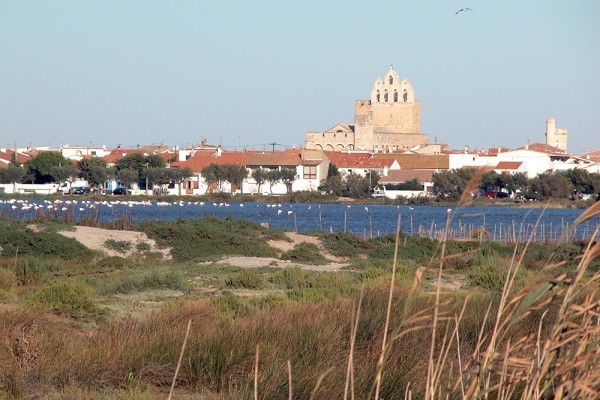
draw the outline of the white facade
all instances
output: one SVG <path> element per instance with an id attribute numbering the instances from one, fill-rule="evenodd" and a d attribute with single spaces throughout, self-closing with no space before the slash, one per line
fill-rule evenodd
<path id="1" fill-rule="evenodd" d="M 488 167 L 493 168 L 501 162 L 523 162 L 523 170 L 527 171 L 527 176 L 531 178 L 547 171 L 553 172 L 579 168 L 585 168 L 593 163 L 591 161 L 565 154 L 553 154 L 523 149 L 501 152 L 496 155 L 480 155 L 471 153 L 449 154 L 449 169 L 457 169 L 465 167 Z"/>

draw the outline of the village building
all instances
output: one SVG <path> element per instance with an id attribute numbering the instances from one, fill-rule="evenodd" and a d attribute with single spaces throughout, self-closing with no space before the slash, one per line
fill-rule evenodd
<path id="1" fill-rule="evenodd" d="M 415 93 L 412 85 L 407 78 L 400 78 L 392 65 L 384 78 L 377 78 L 371 90 L 370 100 L 355 100 L 354 123 L 339 123 L 325 131 L 317 132 L 307 132 L 305 136 L 305 148 L 310 149 L 316 149 L 328 151 L 357 150 L 364 150 L 374 152 L 387 152 L 407 150 L 416 146 L 428 144 L 428 136 L 420 133 L 420 118 L 421 106 L 420 101 L 415 99 Z"/>

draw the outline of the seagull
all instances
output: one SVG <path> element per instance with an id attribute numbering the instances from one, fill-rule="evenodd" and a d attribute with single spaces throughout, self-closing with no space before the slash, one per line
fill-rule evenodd
<path id="1" fill-rule="evenodd" d="M 473 11 L 474 11 L 473 9 L 469 8 L 463 8 L 459 9 L 459 10 L 455 12 L 455 15 L 459 14 L 460 12 Z"/>

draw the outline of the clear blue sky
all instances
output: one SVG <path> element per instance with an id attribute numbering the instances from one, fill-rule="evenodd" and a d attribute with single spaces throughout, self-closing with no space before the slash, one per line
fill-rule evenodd
<path id="1" fill-rule="evenodd" d="M 17 145 L 124 145 L 163 143 L 169 145 L 199 143 L 202 138 L 230 147 L 248 145 L 258 148 L 269 142 L 303 145 L 305 131 L 324 130 L 339 122 L 352 122 L 354 100 L 368 98 L 374 79 L 385 74 L 392 62 L 397 72 L 411 81 L 422 106 L 422 132 L 455 148 L 499 146 L 516 147 L 531 142 L 544 142 L 545 119 L 553 115 L 559 127 L 569 130 L 569 151 L 600 149 L 600 0 L 486 1 L 481 0 L 365 1 L 294 0 L 252 1 L 111 1 L 46 1 L 0 0 L 0 147 Z M 471 7 L 475 11 L 453 14 L 461 7 Z"/>

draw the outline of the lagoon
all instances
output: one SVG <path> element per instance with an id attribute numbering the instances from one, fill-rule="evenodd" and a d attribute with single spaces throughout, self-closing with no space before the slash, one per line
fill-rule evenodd
<path id="1" fill-rule="evenodd" d="M 40 216 L 72 221 L 93 218 L 106 223 L 126 216 L 136 223 L 153 220 L 174 221 L 180 219 L 196 219 L 208 216 L 220 218 L 245 219 L 272 227 L 300 231 L 320 230 L 332 232 L 347 232 L 370 237 L 394 233 L 400 214 L 402 232 L 413 235 L 417 234 L 433 236 L 445 228 L 448 217 L 450 229 L 458 236 L 470 236 L 474 229 L 484 227 L 488 239 L 503 239 L 508 233 L 523 237 L 532 232 L 538 220 L 535 240 L 551 238 L 556 239 L 583 213 L 582 209 L 523 208 L 496 206 L 444 207 L 434 206 L 413 206 L 346 204 L 224 203 L 178 201 L 169 202 L 117 200 L 105 201 L 70 200 L 13 200 L 0 200 L 0 215 L 12 219 L 32 220 Z M 580 237 L 589 237 L 600 222 L 600 217 L 587 222 L 570 235 Z"/>

